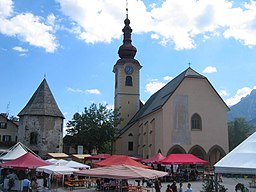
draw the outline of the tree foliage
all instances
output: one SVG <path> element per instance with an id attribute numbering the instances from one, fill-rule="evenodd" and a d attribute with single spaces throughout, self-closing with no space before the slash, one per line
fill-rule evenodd
<path id="1" fill-rule="evenodd" d="M 231 150 L 235 148 L 237 146 L 248 137 L 248 135 L 252 128 L 252 126 L 248 124 L 244 118 L 237 118 L 233 121 L 228 123 L 229 135 L 229 149 Z"/>
<path id="2" fill-rule="evenodd" d="M 121 122 L 119 111 L 117 110 L 108 109 L 106 105 L 100 104 L 97 106 L 96 104 L 92 104 L 89 108 L 85 107 L 84 112 L 80 113 L 74 113 L 72 120 L 67 122 L 67 134 L 71 136 L 69 139 L 74 147 L 78 145 L 83 145 L 85 152 L 91 153 L 93 149 L 97 149 L 98 153 L 107 153 L 111 152 L 111 144 L 113 141 L 117 132 L 117 125 Z"/>

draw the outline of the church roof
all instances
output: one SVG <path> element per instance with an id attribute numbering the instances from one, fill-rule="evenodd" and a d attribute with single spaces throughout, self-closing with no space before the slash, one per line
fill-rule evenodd
<path id="1" fill-rule="evenodd" d="M 190 67 L 188 67 L 188 68 L 172 80 L 159 90 L 150 97 L 147 101 L 141 108 L 124 128 L 120 131 L 120 135 L 122 134 L 141 118 L 154 112 L 162 108 L 162 107 L 175 91 L 181 83 L 185 78 L 195 78 L 206 79 L 209 83 L 211 85 L 210 83 L 205 76 L 202 75 L 197 72 Z M 222 99 L 220 98 L 223 102 L 226 105 Z M 216 90 L 213 88 L 212 86 L 213 90 Z"/>
<path id="2" fill-rule="evenodd" d="M 39 86 L 27 104 L 21 111 L 18 115 L 19 116 L 30 115 L 49 116 L 65 118 L 64 117 L 62 113 L 58 107 L 56 102 L 50 89 L 46 80 L 47 79 L 44 79 Z"/>

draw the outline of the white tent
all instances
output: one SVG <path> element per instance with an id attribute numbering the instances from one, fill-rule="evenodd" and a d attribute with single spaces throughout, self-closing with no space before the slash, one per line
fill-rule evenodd
<path id="1" fill-rule="evenodd" d="M 19 142 L 18 143 L 11 147 L 6 154 L 1 155 L 0 158 L 1 161 L 8 161 L 16 159 L 20 157 L 28 152 L 30 152 L 34 154 L 35 156 L 35 153 L 33 152 L 27 147 L 23 144 Z M 36 156 L 38 156 L 37 154 Z"/>
<path id="2" fill-rule="evenodd" d="M 54 174 L 69 175 L 73 174 L 74 171 L 78 171 L 76 169 L 72 168 L 62 165 L 58 165 L 54 164 L 55 165 L 43 166 L 39 167 L 35 170 L 39 172 L 44 172 L 52 175 Z"/>
<path id="3" fill-rule="evenodd" d="M 214 165 L 215 169 L 215 173 L 223 173 L 244 174 L 255 174 L 256 172 L 256 132 L 255 132 L 234 149 L 230 152 L 227 155 Z"/>
<path id="4" fill-rule="evenodd" d="M 72 161 L 68 161 L 65 165 L 65 166 L 78 169 L 81 168 L 82 169 L 83 168 L 90 169 L 90 167 L 91 166 L 84 164 L 74 161 L 70 160 Z"/>
<path id="5" fill-rule="evenodd" d="M 80 168 L 83 169 L 83 168 L 90 169 L 90 166 L 85 164 L 80 163 L 72 160 L 68 161 L 63 159 L 59 159 L 59 160 L 53 158 L 51 159 L 45 160 L 52 163 L 56 165 L 64 165 L 64 166 L 73 168 L 80 169 Z"/>
<path id="6" fill-rule="evenodd" d="M 70 161 L 68 161 L 64 159 L 56 159 L 52 158 L 52 159 L 45 160 L 52 163 L 56 165 L 64 165 L 68 163 Z"/>

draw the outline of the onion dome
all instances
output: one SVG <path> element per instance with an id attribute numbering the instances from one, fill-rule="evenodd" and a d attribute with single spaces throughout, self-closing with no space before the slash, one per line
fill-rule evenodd
<path id="1" fill-rule="evenodd" d="M 137 50 L 132 44 L 131 36 L 132 30 L 129 24 L 130 24 L 130 20 L 128 18 L 128 13 L 124 22 L 125 26 L 124 27 L 122 30 L 124 34 L 123 45 L 120 46 L 118 52 L 119 56 L 122 60 L 124 58 L 133 59 L 135 57 Z"/>

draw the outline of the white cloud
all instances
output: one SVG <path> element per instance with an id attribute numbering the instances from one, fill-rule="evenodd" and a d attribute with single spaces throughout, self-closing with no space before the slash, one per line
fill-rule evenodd
<path id="1" fill-rule="evenodd" d="M 0 33 L 1 33 L 5 35 L 19 38 L 20 40 L 28 43 L 33 46 L 44 48 L 47 52 L 53 52 L 57 49 L 58 45 L 55 36 L 52 34 L 53 30 L 52 26 L 47 25 L 42 22 L 40 18 L 30 13 L 23 13 L 25 14 L 20 14 L 13 17 L 9 19 L 1 18 L 0 19 L 0 26 L 1 24 Z"/>
<path id="2" fill-rule="evenodd" d="M 4 18 L 10 16 L 12 14 L 13 10 L 13 4 L 12 0 L 1 0 L 0 3 L 0 17 Z"/>
<path id="3" fill-rule="evenodd" d="M 68 86 L 67 91 L 77 93 L 83 93 L 96 95 L 100 95 L 102 93 L 97 89 L 88 89 L 88 90 L 74 89 L 69 87 Z"/>
<path id="4" fill-rule="evenodd" d="M 225 38 L 233 38 L 248 46 L 252 46 L 256 45 L 256 3 L 252 0 L 248 3 L 245 3 L 239 7 L 234 7 L 232 1 L 224 0 L 206 0 L 202 1 L 188 0 L 169 0 L 159 1 L 163 4 L 153 4 L 147 5 L 141 0 L 129 0 L 129 18 L 131 21 L 131 26 L 134 33 L 150 33 L 151 37 L 163 45 L 174 44 L 176 50 L 189 49 L 196 48 L 198 39 L 205 40 L 222 34 Z M 61 11 L 75 22 L 73 32 L 77 34 L 79 38 L 85 41 L 86 43 L 111 42 L 112 39 L 119 38 L 122 33 L 120 29 L 124 26 L 121 18 L 125 17 L 125 1 L 115 0 L 100 0 L 90 1 L 78 0 L 74 1 L 66 0 L 56 0 L 60 3 Z"/>
<path id="5" fill-rule="evenodd" d="M 237 104 L 241 99 L 242 98 L 246 96 L 251 93 L 252 89 L 248 87 L 244 87 L 242 88 L 237 90 L 236 95 L 233 97 L 226 99 L 225 101 L 228 106 L 231 106 Z M 255 88 L 256 87 L 252 88 L 255 89 Z"/>
<path id="6" fill-rule="evenodd" d="M 47 16 L 47 23 L 52 26 L 56 25 L 55 24 L 55 22 L 56 18 L 54 14 L 51 14 Z"/>
<path id="7" fill-rule="evenodd" d="M 67 91 L 72 92 L 82 93 L 83 91 L 79 89 L 74 89 L 69 87 L 68 86 Z"/>
<path id="8" fill-rule="evenodd" d="M 213 73 L 217 72 L 217 68 L 212 66 L 210 66 L 206 67 L 203 71 L 203 73 Z"/>
<path id="9" fill-rule="evenodd" d="M 88 89 L 90 90 L 85 90 L 85 92 L 90 94 L 99 95 L 101 94 L 99 90 L 97 89 Z"/>
<path id="10" fill-rule="evenodd" d="M 221 90 L 219 93 L 220 96 L 223 97 L 228 96 L 228 94 L 226 90 Z"/>
<path id="11" fill-rule="evenodd" d="M 28 49 L 23 48 L 19 46 L 16 46 L 12 48 L 14 50 L 20 52 L 28 52 Z"/>
<path id="12" fill-rule="evenodd" d="M 148 82 L 150 83 L 146 84 L 146 90 L 145 91 L 151 94 L 153 94 L 163 87 L 165 84 L 165 83 L 155 81 L 151 81 L 153 82 Z"/>
<path id="13" fill-rule="evenodd" d="M 165 76 L 163 79 L 166 81 L 170 81 L 174 78 L 170 76 L 169 76 Z"/>

